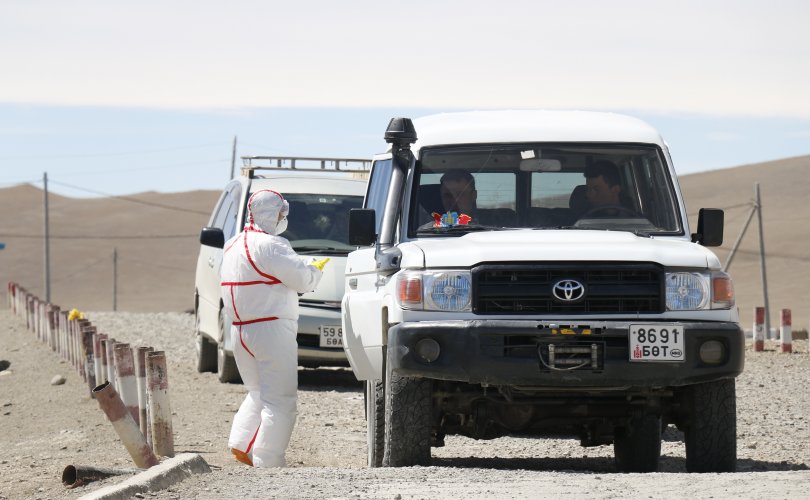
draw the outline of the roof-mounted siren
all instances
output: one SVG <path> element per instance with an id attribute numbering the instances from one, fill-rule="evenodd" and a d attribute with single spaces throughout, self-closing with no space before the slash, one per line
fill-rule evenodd
<path id="1" fill-rule="evenodd" d="M 396 148 L 407 148 L 417 140 L 417 135 L 411 118 L 395 117 L 390 120 L 384 136 L 385 141 L 391 144 Z"/>

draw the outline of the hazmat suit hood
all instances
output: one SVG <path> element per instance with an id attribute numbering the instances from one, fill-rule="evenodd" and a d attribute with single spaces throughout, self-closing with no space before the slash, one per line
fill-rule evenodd
<path id="1" fill-rule="evenodd" d="M 289 204 L 280 193 L 272 190 L 260 190 L 253 193 L 248 202 L 248 213 L 246 227 L 249 230 L 258 230 L 273 235 L 279 235 L 285 231 L 287 227 L 287 216 L 289 212 Z M 279 213 L 283 218 L 279 221 Z"/>

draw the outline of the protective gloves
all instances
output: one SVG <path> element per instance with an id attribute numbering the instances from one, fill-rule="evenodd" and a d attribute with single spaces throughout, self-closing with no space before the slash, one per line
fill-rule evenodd
<path id="1" fill-rule="evenodd" d="M 309 264 L 317 268 L 318 270 L 323 271 L 323 270 L 325 266 L 329 261 L 331 259 L 327 257 L 319 260 L 314 260 Z"/>
<path id="2" fill-rule="evenodd" d="M 83 313 L 74 308 L 70 311 L 68 316 L 68 320 L 81 319 L 85 319 L 85 317 Z"/>

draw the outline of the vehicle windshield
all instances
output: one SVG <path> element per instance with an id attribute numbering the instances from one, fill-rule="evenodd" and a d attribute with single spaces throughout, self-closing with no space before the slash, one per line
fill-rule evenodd
<path id="1" fill-rule="evenodd" d="M 629 231 L 642 235 L 663 234 L 683 234 L 673 184 L 659 148 L 653 145 L 557 144 L 540 143 L 536 144 L 424 148 L 416 164 L 409 222 L 409 235 L 424 236 L 435 234 L 464 234 L 469 231 L 498 230 L 517 228 L 548 229 L 591 229 Z"/>
<path id="2" fill-rule="evenodd" d="M 280 235 L 289 240 L 293 248 L 300 254 L 346 254 L 356 248 L 348 244 L 348 222 L 350 209 L 362 207 L 363 196 L 320 194 L 284 193 L 284 197 L 288 201 L 290 208 L 288 216 L 288 229 Z"/>

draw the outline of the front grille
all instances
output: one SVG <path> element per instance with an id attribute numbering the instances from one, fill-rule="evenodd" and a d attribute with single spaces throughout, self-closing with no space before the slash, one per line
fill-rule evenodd
<path id="1" fill-rule="evenodd" d="M 486 264 L 475 267 L 472 271 L 473 289 L 473 311 L 477 314 L 592 314 L 660 313 L 664 311 L 663 269 L 657 264 L 619 263 L 570 263 L 566 264 L 527 264 L 523 265 L 505 264 Z M 585 286 L 585 295 L 581 300 L 569 303 L 555 298 L 551 288 L 562 280 L 574 280 Z"/>

